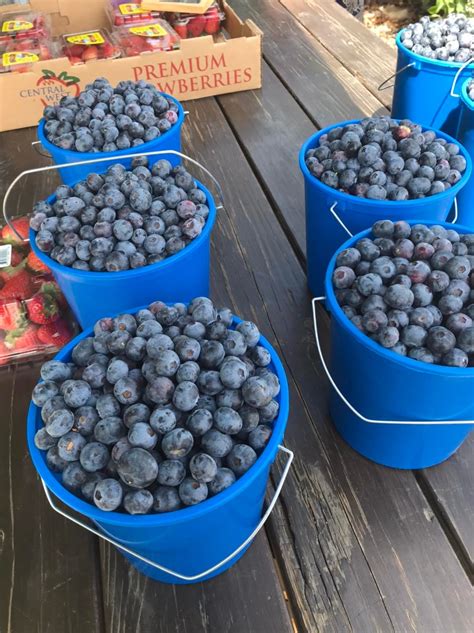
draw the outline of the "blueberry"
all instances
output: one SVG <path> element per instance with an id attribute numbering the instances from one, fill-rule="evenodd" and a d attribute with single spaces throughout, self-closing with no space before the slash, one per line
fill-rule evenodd
<path id="1" fill-rule="evenodd" d="M 410 312 L 409 319 L 410 324 L 420 326 L 428 329 L 432 326 L 434 322 L 434 318 L 432 313 L 428 309 L 424 307 L 418 307 Z"/>
<path id="2" fill-rule="evenodd" d="M 399 342 L 399 333 L 398 328 L 388 325 L 381 328 L 377 333 L 377 340 L 383 347 L 388 348 L 394 348 Z"/>
<path id="3" fill-rule="evenodd" d="M 469 365 L 469 358 L 465 351 L 455 347 L 443 355 L 442 360 L 443 364 L 447 366 L 465 368 Z"/>
<path id="4" fill-rule="evenodd" d="M 201 449 L 214 458 L 222 458 L 229 454 L 233 446 L 233 442 L 229 435 L 222 433 L 216 429 L 211 429 L 202 436 L 201 445 Z"/>
<path id="5" fill-rule="evenodd" d="M 161 449 L 168 459 L 175 459 L 185 457 L 192 449 L 194 442 L 193 435 L 185 429 L 177 428 L 166 434 L 163 438 L 161 445 Z"/>
<path id="6" fill-rule="evenodd" d="M 189 506 L 195 505 L 205 500 L 208 495 L 208 489 L 206 483 L 200 483 L 192 478 L 187 478 L 179 485 L 179 497 L 184 505 Z"/>
<path id="7" fill-rule="evenodd" d="M 120 417 L 106 417 L 99 421 L 94 428 L 94 436 L 97 441 L 107 445 L 111 445 L 118 441 L 122 437 L 127 433 Z"/>
<path id="8" fill-rule="evenodd" d="M 388 319 L 385 313 L 380 310 L 368 310 L 362 318 L 362 324 L 366 332 L 373 333 L 377 333 L 379 330 L 387 325 Z"/>
<path id="9" fill-rule="evenodd" d="M 47 450 L 46 457 L 46 462 L 50 470 L 57 473 L 59 472 L 63 472 L 68 464 L 69 463 L 59 457 L 58 452 L 57 446 L 53 446 Z"/>
<path id="10" fill-rule="evenodd" d="M 38 430 L 35 434 L 34 439 L 35 446 L 40 450 L 48 450 L 53 447 L 57 445 L 58 440 L 50 435 L 45 427 Z"/>
<path id="11" fill-rule="evenodd" d="M 454 334 L 446 328 L 442 326 L 436 326 L 431 328 L 430 327 L 426 341 L 426 345 L 431 352 L 437 355 L 444 355 L 456 346 L 456 338 Z"/>
<path id="12" fill-rule="evenodd" d="M 93 494 L 93 500 L 95 505 L 100 509 L 106 511 L 113 511 L 119 508 L 121 504 L 123 496 L 123 489 L 119 482 L 115 479 L 107 478 L 96 483 Z"/>
<path id="13" fill-rule="evenodd" d="M 129 514 L 136 515 L 140 515 L 147 514 L 151 509 L 153 505 L 153 496 L 149 490 L 135 490 L 126 493 L 123 499 L 123 504 L 124 508 Z"/>
<path id="14" fill-rule="evenodd" d="M 139 447 L 146 449 L 152 449 L 157 445 L 158 438 L 155 432 L 151 426 L 145 422 L 137 422 L 131 426 L 128 435 L 128 441 L 132 446 Z"/>
<path id="15" fill-rule="evenodd" d="M 273 396 L 269 384 L 263 378 L 256 376 L 252 377 L 249 377 L 242 386 L 242 394 L 245 402 L 251 406 L 258 408 L 265 406 L 270 402 Z"/>
<path id="16" fill-rule="evenodd" d="M 192 361 L 187 361 L 180 365 L 176 373 L 176 379 L 178 383 L 185 381 L 196 382 L 200 372 L 200 367 L 196 362 Z"/>
<path id="17" fill-rule="evenodd" d="M 68 380 L 61 384 L 61 393 L 67 405 L 73 408 L 81 407 L 86 404 L 91 394 L 91 388 L 89 384 L 82 380 Z"/>
<path id="18" fill-rule="evenodd" d="M 233 471 L 228 468 L 218 468 L 215 476 L 213 480 L 208 483 L 208 489 L 211 496 L 218 494 L 228 488 L 236 481 L 236 477 Z"/>
<path id="19" fill-rule="evenodd" d="M 46 402 L 58 394 L 59 389 L 56 383 L 51 381 L 46 381 L 37 384 L 33 390 L 32 395 L 32 399 L 35 405 L 39 407 L 43 406 Z"/>
<path id="20" fill-rule="evenodd" d="M 453 295 L 444 295 L 439 299 L 438 304 L 438 308 L 444 316 L 448 316 L 462 311 L 463 306 L 463 302 L 461 298 Z"/>
<path id="21" fill-rule="evenodd" d="M 123 482 L 133 488 L 144 488 L 148 486 L 156 480 L 158 473 L 158 465 L 154 457 L 146 450 L 142 448 L 133 448 L 123 453 L 117 464 L 117 472 Z"/>
<path id="22" fill-rule="evenodd" d="M 445 263 L 444 267 L 444 271 L 448 274 L 451 279 L 467 279 L 471 270 L 471 266 L 469 260 L 464 256 L 453 256 Z"/>
<path id="23" fill-rule="evenodd" d="M 333 284 L 335 288 L 350 288 L 354 282 L 356 278 L 356 276 L 352 268 L 345 266 L 338 266 L 334 271 L 332 277 Z"/>
<path id="24" fill-rule="evenodd" d="M 404 310 L 400 310 L 395 309 L 391 310 L 387 313 L 388 320 L 388 324 L 387 322 L 388 327 L 403 328 L 409 324 L 409 315 Z"/>
<path id="25" fill-rule="evenodd" d="M 458 336 L 457 345 L 459 348 L 467 354 L 474 354 L 474 327 L 472 326 L 463 329 Z"/>
<path id="26" fill-rule="evenodd" d="M 383 285 L 383 281 L 379 274 L 371 273 L 367 274 L 357 278 L 355 282 L 355 285 L 360 294 L 367 296 L 374 294 L 378 294 L 380 290 Z"/>
<path id="27" fill-rule="evenodd" d="M 106 445 L 99 442 L 90 442 L 82 448 L 79 459 L 82 466 L 87 472 L 94 472 L 102 470 L 108 463 L 110 456 Z"/>
<path id="28" fill-rule="evenodd" d="M 435 363 L 435 359 L 431 351 L 424 347 L 416 347 L 408 349 L 408 357 L 412 358 L 412 359 L 431 364 Z"/>
<path id="29" fill-rule="evenodd" d="M 79 491 L 81 487 L 87 480 L 88 474 L 82 467 L 78 461 L 70 462 L 65 465 L 62 471 L 62 484 L 68 489 L 72 491 Z M 48 451 L 48 454 L 56 449 L 56 446 Z"/>
<path id="30" fill-rule="evenodd" d="M 229 453 L 226 458 L 226 464 L 234 473 L 238 477 L 242 475 L 250 469 L 257 459 L 257 455 L 253 448 L 245 444 L 236 444 Z"/>
<path id="31" fill-rule="evenodd" d="M 134 423 L 141 422 L 148 422 L 150 419 L 150 409 L 146 404 L 142 403 L 138 403 L 127 406 L 123 415 L 123 422 L 127 428 L 131 428 Z"/>
<path id="32" fill-rule="evenodd" d="M 178 510 L 181 506 L 181 501 L 178 492 L 175 487 L 165 486 L 158 486 L 153 494 L 153 508 L 154 512 L 159 513 L 168 512 Z"/>
<path id="33" fill-rule="evenodd" d="M 210 430 L 213 425 L 213 417 L 211 412 L 205 409 L 197 409 L 190 415 L 186 422 L 186 428 L 196 437 L 202 436 Z"/>
<path id="34" fill-rule="evenodd" d="M 176 407 L 178 409 L 185 412 L 190 411 L 195 407 L 199 398 L 199 391 L 197 387 L 193 382 L 187 381 L 183 381 L 176 386 L 173 395 L 173 403 Z"/>

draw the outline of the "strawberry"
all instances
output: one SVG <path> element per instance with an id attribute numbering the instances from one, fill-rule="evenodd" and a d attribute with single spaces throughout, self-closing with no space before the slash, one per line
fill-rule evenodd
<path id="1" fill-rule="evenodd" d="M 204 31 L 206 24 L 206 17 L 203 15 L 197 15 L 191 19 L 188 24 L 188 37 L 197 37 L 201 35 Z"/>
<path id="2" fill-rule="evenodd" d="M 21 303 L 17 301 L 1 304 L 0 305 L 0 329 L 7 331 L 13 331 L 25 327 L 26 323 L 25 311 Z"/>
<path id="3" fill-rule="evenodd" d="M 12 248 L 11 259 L 10 266 L 13 268 L 17 267 L 23 260 L 24 258 L 24 253 L 23 253 L 19 250 L 15 248 Z"/>
<path id="4" fill-rule="evenodd" d="M 87 61 L 100 58 L 99 57 L 99 49 L 95 46 L 87 46 L 82 53 L 81 57 L 82 61 L 86 62 Z"/>
<path id="5" fill-rule="evenodd" d="M 72 65 L 78 64 L 82 63 L 82 59 L 79 57 L 73 56 L 69 56 L 69 60 Z"/>
<path id="6" fill-rule="evenodd" d="M 100 48 L 100 57 L 106 59 L 112 57 L 116 55 L 116 49 L 111 42 L 106 41 Z"/>
<path id="7" fill-rule="evenodd" d="M 24 239 L 28 238 L 29 228 L 29 221 L 27 217 L 22 217 L 13 220 L 12 223 L 14 227 L 22 237 Z M 18 237 L 12 230 L 9 225 L 5 225 L 2 230 L 1 235 L 2 240 L 10 243 L 14 243 L 23 242 Z"/>
<path id="8" fill-rule="evenodd" d="M 0 300 L 15 299 L 22 300 L 30 297 L 32 293 L 33 289 L 31 278 L 29 273 L 25 270 L 21 269 L 5 280 L 5 284 L 0 291 Z"/>
<path id="9" fill-rule="evenodd" d="M 180 20 L 173 23 L 173 27 L 176 32 L 181 39 L 186 39 L 188 36 L 188 20 Z"/>
<path id="10" fill-rule="evenodd" d="M 27 311 L 30 321 L 41 325 L 51 323 L 59 319 L 60 315 L 58 303 L 52 294 L 45 292 L 39 292 L 26 302 Z"/>
<path id="11" fill-rule="evenodd" d="M 26 263 L 29 269 L 37 273 L 49 273 L 50 269 L 41 261 L 32 250 L 28 255 Z"/>
<path id="12" fill-rule="evenodd" d="M 11 350 L 18 352 L 32 351 L 38 347 L 39 342 L 37 334 L 38 331 L 36 326 L 32 324 L 28 324 L 27 326 L 21 329 L 10 332 L 5 339 L 5 345 Z"/>
<path id="13" fill-rule="evenodd" d="M 206 34 L 210 34 L 212 35 L 218 33 L 220 29 L 220 18 L 218 9 L 216 7 L 209 10 L 205 15 L 206 19 L 205 30 Z"/>
<path id="14" fill-rule="evenodd" d="M 52 345 L 59 348 L 64 346 L 70 340 L 72 335 L 68 325 L 64 319 L 60 319 L 55 322 L 40 326 L 38 330 L 38 338 L 43 344 Z"/>

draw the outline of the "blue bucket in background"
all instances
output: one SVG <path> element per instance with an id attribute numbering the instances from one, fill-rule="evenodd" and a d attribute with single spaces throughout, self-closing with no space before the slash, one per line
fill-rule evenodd
<path id="1" fill-rule="evenodd" d="M 359 331 L 344 314 L 335 297 L 332 282 L 332 276 L 338 252 L 355 244 L 361 238 L 371 236 L 371 231 L 367 230 L 356 235 L 341 246 L 332 258 L 327 270 L 325 281 L 326 304 L 331 313 L 331 340 L 330 373 L 335 384 L 350 404 L 364 417 L 376 420 L 410 420 L 431 421 L 472 420 L 473 424 L 435 425 L 412 425 L 376 423 L 363 421 L 347 406 L 333 388 L 330 399 L 330 414 L 339 433 L 352 448 L 374 462 L 395 468 L 410 469 L 426 468 L 444 461 L 457 450 L 474 426 L 474 368 L 460 368 L 432 365 L 401 356 L 384 348 Z M 464 233 L 472 232 L 468 227 L 456 226 L 455 230 Z M 449 223 L 439 223 L 448 228 L 453 228 Z"/>
<path id="2" fill-rule="evenodd" d="M 471 160 L 474 156 L 474 102 L 469 98 L 467 89 L 469 80 L 466 80 L 462 86 L 461 95 L 461 106 L 458 131 L 456 136 L 466 149 L 471 157 Z M 471 177 L 459 195 L 458 202 L 458 221 L 474 230 L 474 180 L 471 174 Z"/>
<path id="3" fill-rule="evenodd" d="M 117 272 L 98 272 L 77 270 L 60 264 L 38 249 L 35 242 L 35 233 L 32 229 L 29 236 L 31 248 L 44 264 L 50 268 L 60 288 L 83 329 L 90 327 L 100 318 L 120 313 L 136 305 L 149 304 L 157 297 L 166 302 L 180 302 L 187 303 L 197 296 L 208 296 L 210 280 L 210 243 L 211 233 L 216 217 L 216 208 L 212 195 L 202 184 L 196 181 L 198 186 L 206 195 L 209 214 L 202 233 L 181 251 L 157 263 L 136 269 Z M 51 196 L 47 202 L 54 203 L 55 197 Z"/>
<path id="4" fill-rule="evenodd" d="M 421 125 L 435 128 L 453 136 L 456 136 L 460 107 L 459 98 L 451 94 L 455 83 L 461 82 L 470 77 L 474 64 L 464 67 L 462 63 L 429 59 L 414 53 L 403 46 L 400 31 L 395 39 L 398 51 L 392 107 L 392 117 L 399 119 L 408 119 Z M 458 70 L 459 76 L 456 81 Z"/>
<path id="5" fill-rule="evenodd" d="M 62 149 L 47 140 L 44 131 L 45 119 L 41 120 L 38 126 L 37 137 L 43 147 L 51 156 L 54 164 L 58 165 L 74 163 L 80 161 L 96 160 L 102 157 L 115 157 L 117 162 L 129 168 L 131 164 L 132 158 L 122 159 L 122 155 L 139 154 L 150 151 L 161 151 L 170 150 L 181 151 L 181 130 L 185 116 L 183 108 L 179 101 L 169 95 L 162 93 L 168 99 L 172 100 L 178 107 L 178 121 L 172 126 L 170 130 L 152 141 L 147 142 L 139 146 L 113 152 L 101 153 L 81 152 Z M 96 171 L 100 173 L 106 170 L 110 163 L 102 163 L 98 162 L 92 166 L 85 164 L 58 170 L 62 180 L 65 184 L 72 185 L 86 178 L 91 171 Z M 175 165 L 179 164 L 180 160 L 178 156 L 172 154 L 168 156 L 149 157 L 150 165 L 160 159 L 165 158 Z"/>
<path id="6" fill-rule="evenodd" d="M 307 265 L 308 284 L 313 296 L 321 295 L 324 291 L 324 279 L 328 264 L 335 251 L 347 238 L 347 233 L 331 213 L 330 209 L 334 207 L 334 211 L 353 235 L 372 226 L 375 221 L 388 218 L 393 221 L 418 219 L 423 222 L 442 222 L 446 220 L 455 198 L 459 192 L 470 179 L 472 170 L 472 163 L 468 152 L 461 146 L 460 151 L 467 161 L 467 167 L 460 181 L 444 192 L 430 197 L 407 201 L 373 200 L 357 197 L 327 186 L 311 174 L 305 163 L 305 156 L 307 151 L 317 146 L 321 136 L 329 132 L 333 128 L 359 122 L 359 119 L 336 124 L 321 130 L 307 140 L 300 151 L 299 160 L 300 168 L 303 173 L 305 182 Z M 460 145 L 455 139 L 442 132 L 433 129 L 439 137 Z M 425 126 L 424 130 L 431 129 Z"/>
<path id="7" fill-rule="evenodd" d="M 269 350 L 272 360 L 271 367 L 280 380 L 281 390 L 277 398 L 280 405 L 279 414 L 273 425 L 273 433 L 267 446 L 254 465 L 228 489 L 198 505 L 163 514 L 133 515 L 116 512 L 106 512 L 70 493 L 62 484 L 60 474 L 51 472 L 46 463 L 46 452 L 38 449 L 34 443 L 34 436 L 37 430 L 43 426 L 40 409 L 31 402 L 27 423 L 27 436 L 29 451 L 35 467 L 46 488 L 70 508 L 93 522 L 103 534 L 138 554 L 160 565 L 185 576 L 199 575 L 227 558 L 247 540 L 259 524 L 270 470 L 283 440 L 289 412 L 289 399 L 287 379 L 282 365 L 276 353 L 268 341 L 262 336 L 259 344 Z M 177 584 L 187 584 L 208 579 L 221 573 L 236 563 L 250 545 L 250 543 L 219 568 L 198 580 L 184 580 L 162 571 L 119 549 L 141 573 L 161 582 Z M 64 362 L 70 361 L 73 347 L 81 340 L 94 334 L 91 327 L 68 344 L 55 358 Z M 284 473 L 288 471 L 291 459 L 287 463 Z M 282 474 L 279 490 L 286 475 Z M 241 320 L 234 317 L 234 326 Z"/>

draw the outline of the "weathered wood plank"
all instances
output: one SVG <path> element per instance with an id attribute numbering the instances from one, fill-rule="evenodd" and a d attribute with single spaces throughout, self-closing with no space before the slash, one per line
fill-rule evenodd
<path id="1" fill-rule="evenodd" d="M 474 434 L 471 433 L 457 453 L 448 460 L 436 467 L 420 471 L 420 476 L 425 483 L 434 500 L 458 541 L 461 549 L 474 572 Z"/>
<path id="2" fill-rule="evenodd" d="M 102 631 L 102 612 L 96 540 L 54 513 L 49 507 L 27 452 L 25 425 L 31 391 L 37 380 L 39 364 L 0 371 L 0 401 L 2 405 L 1 423 L 3 440 L 0 444 L 0 478 L 1 484 L 0 505 L 0 531 L 1 537 L 0 560 L 0 632 L 5 633 L 45 633 L 74 632 L 82 630 L 98 633 Z"/>
<path id="3" fill-rule="evenodd" d="M 380 100 L 388 107 L 391 107 L 392 91 L 388 89 L 383 91 L 378 91 L 378 86 L 395 71 L 397 52 L 334 1 L 322 0 L 279 0 L 326 49 L 353 74 Z"/>
<path id="4" fill-rule="evenodd" d="M 270 0 L 255 0 L 251 3 L 244 0 L 232 0 L 231 4 L 242 17 L 251 19 L 263 30 L 265 35 L 262 41 L 264 58 L 288 89 L 295 97 L 318 127 L 323 127 L 344 120 L 358 118 L 377 112 L 386 112 L 382 97 L 373 95 L 356 76 L 314 37 L 289 11 L 278 2 Z M 292 130 L 292 125 L 288 125 L 289 116 L 287 120 L 288 129 Z"/>
<path id="5" fill-rule="evenodd" d="M 292 633 L 293 631 L 281 590 L 276 582 L 273 562 L 265 534 L 260 534 L 249 550 L 235 566 L 223 574 L 209 581 L 186 586 L 160 584 L 140 574 L 112 547 L 107 544 L 100 546 L 103 570 L 104 600 L 107 629 L 110 633 L 128 633 L 132 630 L 137 633 L 220 633 L 266 633 L 273 631 L 280 633 Z"/>
<path id="6" fill-rule="evenodd" d="M 298 452 L 294 471 L 283 494 L 288 542 L 276 542 L 293 600 L 301 610 L 300 625 L 307 631 L 381 630 L 468 630 L 472 614 L 470 585 L 438 522 L 434 518 L 412 473 L 394 471 L 376 466 L 353 452 L 339 438 L 328 420 L 325 383 L 321 379 L 321 368 L 315 359 L 308 297 L 302 270 L 269 206 L 219 112 L 211 100 L 190 104 L 191 115 L 186 134 L 193 153 L 222 180 L 227 196 L 227 212 L 220 217 L 215 236 L 214 276 L 220 270 L 234 307 L 257 321 L 270 339 L 277 340 L 288 368 L 292 390 L 292 414 L 287 433 L 287 443 Z M 443 580 L 434 572 L 440 565 L 443 569 Z M 285 534 L 280 524 L 275 533 Z M 283 178 L 280 187 L 288 186 Z M 447 595 L 447 582 L 452 589 Z M 216 283 L 222 293 L 222 283 Z"/>

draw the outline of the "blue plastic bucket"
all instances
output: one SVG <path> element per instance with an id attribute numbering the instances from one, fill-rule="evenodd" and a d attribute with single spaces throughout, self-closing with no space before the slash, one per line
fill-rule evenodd
<path id="1" fill-rule="evenodd" d="M 331 352 L 328 376 L 349 403 L 361 416 L 373 420 L 369 423 L 360 419 L 333 389 L 330 400 L 330 414 L 339 433 L 351 447 L 374 462 L 395 468 L 410 469 L 426 468 L 444 461 L 457 450 L 474 426 L 474 368 L 463 369 L 426 364 L 397 354 L 384 348 L 359 331 L 344 314 L 336 299 L 332 284 L 332 276 L 338 252 L 353 245 L 360 239 L 371 235 L 371 230 L 357 234 L 340 247 L 331 260 L 326 273 L 325 284 L 326 304 L 331 313 Z M 399 421 L 428 421 L 432 423 L 419 424 L 374 423 L 374 421 Z M 473 424 L 436 424 L 435 421 L 452 421 L 473 421 Z M 456 230 L 462 233 L 472 232 L 468 227 L 456 226 Z M 447 228 L 452 228 L 449 223 L 441 223 Z"/>
<path id="2" fill-rule="evenodd" d="M 300 152 L 299 159 L 300 168 L 303 173 L 305 182 L 307 269 L 308 285 L 313 295 L 321 295 L 324 291 L 324 279 L 328 264 L 334 252 L 347 238 L 347 232 L 337 221 L 330 210 L 332 209 L 351 233 L 355 234 L 372 226 L 374 222 L 381 219 L 402 220 L 410 221 L 417 219 L 423 222 L 441 222 L 446 220 L 455 198 L 470 178 L 472 170 L 472 163 L 468 153 L 462 146 L 460 150 L 467 162 L 467 167 L 460 181 L 444 192 L 430 197 L 405 201 L 373 200 L 362 198 L 345 193 L 327 186 L 311 174 L 305 163 L 305 156 L 308 150 L 317 146 L 321 136 L 328 133 L 333 128 L 359 122 L 359 119 L 336 124 L 321 130 L 309 138 L 304 144 Z M 439 137 L 458 144 L 456 140 L 444 133 L 434 130 Z"/>
<path id="3" fill-rule="evenodd" d="M 469 98 L 467 88 L 469 80 L 466 80 L 462 86 L 461 95 L 461 106 L 459 122 L 459 128 L 456 136 L 466 149 L 472 159 L 474 156 L 474 102 Z M 458 221 L 474 230 L 474 179 L 471 174 L 470 179 L 459 195 L 458 202 L 459 212 L 458 217 Z"/>
<path id="4" fill-rule="evenodd" d="M 74 163 L 80 161 L 96 160 L 101 157 L 114 157 L 127 168 L 131 165 L 132 158 L 123 159 L 123 155 L 140 154 L 150 151 L 170 150 L 181 151 L 181 129 L 185 116 L 183 108 L 179 101 L 169 95 L 162 93 L 166 98 L 171 100 L 178 105 L 178 120 L 169 131 L 155 139 L 139 146 L 107 153 L 88 153 L 62 149 L 48 141 L 44 132 L 45 119 L 40 120 L 37 131 L 37 137 L 43 147 L 51 156 L 54 163 L 58 165 Z M 90 165 L 85 164 L 58 170 L 63 182 L 70 185 L 85 179 L 90 172 Z M 176 155 L 162 156 L 150 157 L 150 164 L 164 157 L 174 165 L 180 162 Z M 95 163 L 94 170 L 98 172 L 105 171 L 110 163 Z"/>
<path id="5" fill-rule="evenodd" d="M 254 465 L 228 489 L 196 506 L 169 513 L 138 516 L 115 512 L 105 512 L 76 496 L 63 487 L 60 474 L 51 472 L 46 463 L 46 452 L 38 450 L 34 443 L 35 432 L 44 425 L 41 419 L 40 409 L 31 402 L 27 422 L 27 437 L 30 456 L 50 498 L 49 491 L 70 508 L 93 521 L 102 533 L 115 542 L 161 566 L 185 576 L 199 575 L 223 561 L 243 544 L 261 523 L 262 508 L 270 469 L 276 457 L 283 439 L 289 412 L 288 385 L 283 367 L 275 351 L 266 339 L 262 336 L 259 343 L 270 351 L 272 360 L 271 367 L 280 380 L 281 390 L 277 398 L 280 408 L 269 443 Z M 249 544 L 219 568 L 199 579 L 186 580 L 156 569 L 138 558 L 119 549 L 139 571 L 161 582 L 177 584 L 187 584 L 201 580 L 207 580 L 231 567 L 243 555 Z M 82 339 L 92 335 L 91 327 L 68 344 L 55 358 L 66 362 L 70 360 L 73 347 Z M 285 475 L 284 473 L 277 489 L 281 490 Z M 288 473 L 291 457 L 283 472 Z M 234 326 L 241 320 L 234 317 Z M 277 493 L 266 514 L 276 500 Z"/>
<path id="6" fill-rule="evenodd" d="M 463 65 L 462 63 L 429 59 L 414 53 L 403 46 L 400 32 L 395 39 L 398 51 L 392 108 L 392 117 L 402 119 L 407 118 L 422 125 L 436 128 L 454 136 L 456 133 L 460 106 L 459 99 L 451 94 L 456 82 L 456 75 Z M 471 75 L 473 63 L 461 70 L 458 80 L 463 81 Z"/>
<path id="7" fill-rule="evenodd" d="M 60 264 L 38 249 L 35 242 L 35 232 L 30 230 L 30 245 L 34 252 L 51 270 L 60 288 L 83 329 L 90 327 L 100 318 L 107 315 L 113 315 L 129 309 L 134 305 L 150 304 L 158 295 L 164 302 L 180 302 L 187 303 L 197 296 L 208 296 L 210 280 L 210 243 L 211 233 L 216 217 L 216 208 L 212 195 L 202 184 L 196 181 L 199 188 L 206 194 L 208 207 L 210 212 L 202 233 L 182 250 L 158 263 L 131 270 L 120 272 L 97 272 L 77 270 Z M 51 196 L 47 202 L 54 202 L 55 197 Z"/>

